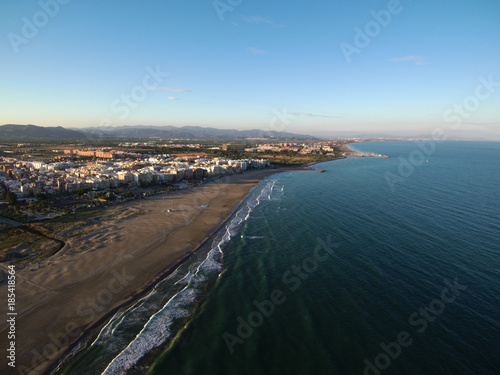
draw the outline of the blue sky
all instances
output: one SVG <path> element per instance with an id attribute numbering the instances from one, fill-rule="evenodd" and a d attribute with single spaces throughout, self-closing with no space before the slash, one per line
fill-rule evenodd
<path id="1" fill-rule="evenodd" d="M 134 125 L 196 125 L 222 128 L 278 130 L 316 135 L 379 134 L 410 135 L 428 134 L 436 127 L 444 128 L 449 136 L 500 138 L 500 4 L 499 0 L 327 1 L 303 2 L 248 0 L 158 1 L 110 1 L 42 0 L 38 1 L 3 1 L 0 5 L 0 124 L 9 123 L 72 127 Z"/>

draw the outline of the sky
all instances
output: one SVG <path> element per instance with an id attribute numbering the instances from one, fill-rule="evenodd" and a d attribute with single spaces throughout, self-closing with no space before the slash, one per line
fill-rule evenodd
<path id="1" fill-rule="evenodd" d="M 331 137 L 363 134 L 368 135 L 415 136 L 426 135 L 440 127 L 450 137 L 500 139 L 500 2 L 496 0 L 474 0 L 304 1 L 224 0 L 88 1 L 66 0 L 15 1 L 1 0 L 0 5 L 0 124 L 34 124 L 44 126 L 85 127 L 135 125 L 191 125 L 220 128 L 272 130 Z"/>

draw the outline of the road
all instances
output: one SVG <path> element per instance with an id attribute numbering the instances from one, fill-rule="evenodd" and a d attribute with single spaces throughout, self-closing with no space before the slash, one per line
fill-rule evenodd
<path id="1" fill-rule="evenodd" d="M 23 225 L 23 224 L 16 221 L 5 218 L 0 216 L 0 222 L 14 227 Z"/>

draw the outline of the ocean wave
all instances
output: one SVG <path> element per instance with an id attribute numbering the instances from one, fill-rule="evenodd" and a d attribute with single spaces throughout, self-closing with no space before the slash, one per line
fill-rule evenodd
<path id="1" fill-rule="evenodd" d="M 175 272 L 177 280 L 174 282 L 172 275 L 163 280 L 159 284 L 163 283 L 168 279 L 172 285 L 183 288 L 173 295 L 160 309 L 153 313 L 136 336 L 128 343 L 121 343 L 122 350 L 112 358 L 102 373 L 103 375 L 122 374 L 132 367 L 151 350 L 165 343 L 172 335 L 172 325 L 176 320 L 189 317 L 193 306 L 202 288 L 210 277 L 220 275 L 222 268 L 223 249 L 231 239 L 239 233 L 243 224 L 251 217 L 250 215 L 263 199 L 270 199 L 278 179 L 274 178 L 265 181 L 260 185 L 260 189 L 255 189 L 221 230 L 216 234 L 204 259 L 191 265 L 186 273 L 180 273 L 181 265 Z M 130 318 L 137 325 L 137 318 L 143 319 L 150 299 L 158 297 L 159 287 L 155 287 L 153 291 L 125 311 L 117 313 L 101 331 L 92 345 L 106 345 L 106 349 L 111 347 L 116 351 L 116 345 L 108 346 L 114 338 L 118 328 L 121 330 L 126 329 L 126 325 L 131 323 Z M 259 236 L 250 236 L 249 238 L 263 238 Z"/>
<path id="2" fill-rule="evenodd" d="M 175 319 L 184 318 L 189 316 L 189 312 L 185 307 L 195 298 L 197 291 L 188 285 L 179 293 L 168 301 L 160 311 L 150 317 L 148 321 L 133 341 L 129 343 L 123 351 L 111 361 L 102 374 L 122 374 L 129 369 L 150 350 L 160 345 L 168 339 L 171 335 L 170 327 Z"/>

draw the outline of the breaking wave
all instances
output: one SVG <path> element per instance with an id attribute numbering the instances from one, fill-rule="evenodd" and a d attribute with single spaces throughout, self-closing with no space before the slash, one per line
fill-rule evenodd
<path id="1" fill-rule="evenodd" d="M 78 361 L 84 361 L 86 372 L 93 368 L 93 372 L 108 375 L 126 373 L 138 365 L 139 361 L 152 350 L 166 344 L 176 335 L 179 328 L 175 323 L 192 316 L 200 295 L 223 271 L 222 259 L 224 254 L 223 250 L 229 241 L 238 234 L 242 226 L 251 216 L 252 211 L 263 200 L 272 200 L 275 186 L 279 177 L 275 175 L 261 182 L 250 194 L 231 217 L 217 232 L 211 241 L 203 245 L 193 258 L 181 265 L 172 273 L 156 285 L 153 290 L 126 309 L 118 311 L 101 330 L 96 338 L 88 347 L 78 354 Z M 68 373 L 79 373 L 76 365 Z"/>

